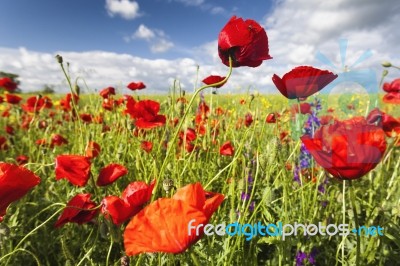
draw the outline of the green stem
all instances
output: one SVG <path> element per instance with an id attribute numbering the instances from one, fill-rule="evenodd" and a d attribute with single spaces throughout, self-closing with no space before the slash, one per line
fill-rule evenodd
<path id="1" fill-rule="evenodd" d="M 343 197 L 342 204 L 342 217 L 343 215 L 342 220 L 343 218 L 342 224 L 345 224 L 346 222 L 346 196 L 345 198 L 346 192 L 346 182 L 347 181 L 343 180 L 343 184 L 342 197 Z M 345 260 L 345 251 L 344 253 L 345 246 L 345 242 L 346 236 L 347 235 L 343 234 L 342 239 L 342 264 Z"/>
<path id="2" fill-rule="evenodd" d="M 355 202 L 354 187 L 352 187 L 352 185 L 351 181 L 349 181 L 350 191 L 350 195 L 353 212 L 354 217 L 355 221 L 355 226 L 357 230 L 356 237 L 357 244 L 356 255 L 356 266 L 360 265 L 360 252 L 361 246 L 360 239 L 359 222 L 357 214 L 356 206 Z"/>
<path id="3" fill-rule="evenodd" d="M 213 84 L 205 85 L 196 90 L 192 96 L 189 102 L 183 115 L 180 119 L 179 123 L 171 140 L 169 145 L 168 146 L 166 154 L 162 164 L 158 173 L 157 181 L 155 186 L 154 191 L 157 191 L 159 186 L 160 181 L 160 177 L 163 176 L 165 167 L 166 167 L 169 156 L 171 153 L 174 147 L 175 142 L 183 125 L 184 121 L 191 109 L 191 107 L 194 102 L 197 95 L 203 90 L 207 88 L 217 86 L 223 84 L 228 80 L 231 75 L 233 67 L 232 66 L 232 58 L 229 58 L 229 70 L 227 76 L 221 81 Z M 153 193 L 152 201 L 153 200 L 154 200 L 156 193 Z"/>

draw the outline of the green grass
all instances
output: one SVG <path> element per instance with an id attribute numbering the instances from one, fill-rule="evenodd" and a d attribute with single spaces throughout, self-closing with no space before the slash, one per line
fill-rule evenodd
<path id="1" fill-rule="evenodd" d="M 16 127 L 16 135 L 8 137 L 10 149 L 0 152 L 0 161 L 14 163 L 16 155 L 25 154 L 31 158 L 26 167 L 41 177 L 42 182 L 23 198 L 10 206 L 0 227 L 8 227 L 10 231 L 6 237 L 1 237 L 0 265 L 106 265 L 119 265 L 124 253 L 122 233 L 126 224 L 118 228 L 100 215 L 93 224 L 79 225 L 70 223 L 59 229 L 54 229 L 54 224 L 67 201 L 77 193 L 91 193 L 94 201 L 98 203 L 107 195 L 118 195 L 131 181 L 142 180 L 148 182 L 155 178 L 159 184 L 153 198 L 170 197 L 162 188 L 161 184 L 164 179 L 171 178 L 177 188 L 199 181 L 207 190 L 224 194 L 226 199 L 209 222 L 214 224 L 235 222 L 253 224 L 259 222 L 266 224 L 279 222 L 292 224 L 296 222 L 306 224 L 321 222 L 325 224 L 339 224 L 345 222 L 354 227 L 354 213 L 350 199 L 350 190 L 353 190 L 359 223 L 366 226 L 377 225 L 384 227 L 384 237 L 361 237 L 361 265 L 394 265 L 400 260 L 400 212 L 399 149 L 392 146 L 388 149 L 383 161 L 371 172 L 359 180 L 347 183 L 343 195 L 343 183 L 330 177 L 321 169 L 315 171 L 313 180 L 305 176 L 301 177 L 302 184 L 293 181 L 293 170 L 288 170 L 285 166 L 298 164 L 300 142 L 294 138 L 288 142 L 281 142 L 278 133 L 291 130 L 291 117 L 283 112 L 290 105 L 282 96 L 274 95 L 239 95 L 208 95 L 204 98 L 211 109 L 206 136 L 198 136 L 194 143 L 198 149 L 190 153 L 176 146 L 168 155 L 163 147 L 163 141 L 170 141 L 175 130 L 170 124 L 147 132 L 145 136 L 134 137 L 134 126 L 129 116 L 122 115 L 123 107 L 111 112 L 101 110 L 101 98 L 97 95 L 84 95 L 77 107 L 80 113 L 101 114 L 104 120 L 103 124 L 88 124 L 65 120 L 59 111 L 51 120 L 48 109 L 34 115 L 28 130 L 19 128 L 24 115 L 18 106 L 12 108 L 10 117 L 0 119 L 0 129 L 7 124 Z M 131 265 L 238 265 L 294 265 L 297 251 L 310 252 L 314 248 L 318 248 L 317 265 L 354 265 L 356 257 L 356 237 L 352 235 L 346 236 L 292 236 L 283 241 L 278 237 L 256 237 L 247 242 L 244 236 L 205 236 L 182 254 L 144 254 L 130 258 Z M 62 154 L 83 154 L 88 141 L 97 141 L 102 149 L 100 156 L 93 161 L 91 170 L 93 177 L 97 177 L 99 170 L 108 163 L 119 163 L 128 168 L 129 173 L 107 188 L 97 188 L 91 181 L 83 188 L 74 187 L 65 180 L 55 181 L 55 156 Z M 182 104 L 176 102 L 178 93 L 167 96 L 147 96 L 139 93 L 140 99 L 155 99 L 161 103 L 161 112 L 169 119 L 182 117 Z M 68 138 L 69 144 L 59 147 L 40 147 L 35 144 L 36 139 L 50 139 L 51 135 L 56 133 Z M 366 102 L 358 101 L 359 107 L 353 112 L 336 104 L 337 115 L 344 118 L 366 113 Z M 235 146 L 235 155 L 231 157 L 220 156 L 218 151 L 219 145 L 228 140 Z M 269 112 L 283 113 L 280 124 L 266 124 L 265 119 Z M 183 128 L 194 127 L 194 113 L 197 107 L 198 99 L 184 122 Z M 238 126 L 238 119 L 243 119 L 247 113 L 252 113 L 254 121 L 250 127 Z M 210 127 L 213 120 L 219 120 L 219 133 L 213 145 Z M 140 147 L 141 140 L 153 141 L 154 145 L 153 151 L 147 155 Z M 318 192 L 318 186 L 327 181 L 325 194 Z M 223 115 L 217 116 L 214 111 L 219 106 L 227 112 Z M 320 95 L 325 110 L 330 99 Z M 241 200 L 242 191 L 251 195 L 248 200 Z M 43 120 L 48 123 L 47 129 L 38 127 Z M 247 178 L 250 174 L 254 180 L 250 187 Z M 110 131 L 103 132 L 104 124 L 110 126 Z M 354 101 L 349 97 L 341 104 Z M 240 104 L 241 99 L 245 100 L 246 104 Z M 160 171 L 165 160 L 165 168 Z"/>

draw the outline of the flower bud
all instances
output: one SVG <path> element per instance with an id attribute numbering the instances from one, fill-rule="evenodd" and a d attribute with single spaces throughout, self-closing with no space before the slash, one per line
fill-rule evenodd
<path id="1" fill-rule="evenodd" d="M 387 61 L 384 61 L 380 64 L 384 67 L 390 67 L 393 65 L 391 63 Z"/>
<path id="2" fill-rule="evenodd" d="M 383 77 L 387 76 L 389 72 L 387 72 L 389 71 L 385 69 L 384 71 L 383 69 L 382 75 Z"/>
<path id="3" fill-rule="evenodd" d="M 63 63 L 63 59 L 62 56 L 61 56 L 57 54 L 55 57 L 56 58 L 58 63 L 61 64 Z"/>

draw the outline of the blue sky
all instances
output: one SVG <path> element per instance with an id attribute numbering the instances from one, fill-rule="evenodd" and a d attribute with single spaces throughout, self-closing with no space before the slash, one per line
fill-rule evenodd
<path id="1" fill-rule="evenodd" d="M 58 92 L 67 92 L 67 84 L 54 58 L 55 54 L 61 54 L 70 65 L 72 79 L 81 78 L 89 85 L 83 89 L 88 92 L 94 92 L 112 85 L 120 92 L 127 93 L 126 85 L 134 80 L 146 83 L 148 93 L 166 93 L 177 79 L 182 88 L 189 91 L 200 84 L 194 82 L 210 75 L 226 75 L 227 67 L 221 63 L 217 51 L 217 40 L 219 32 L 232 15 L 255 20 L 267 30 L 270 54 L 274 58 L 255 68 L 243 67 L 235 69 L 230 81 L 219 90 L 223 93 L 251 92 L 270 93 L 278 92 L 271 81 L 272 74 L 282 75 L 299 65 L 310 65 L 338 73 L 343 71 L 339 49 L 339 39 L 349 40 L 345 65 L 351 65 L 368 49 L 373 54 L 356 68 L 373 68 L 378 80 L 382 70 L 380 63 L 386 59 L 400 66 L 400 32 L 397 28 L 400 20 L 400 2 L 396 0 L 377 1 L 373 0 L 334 0 L 328 1 L 310 0 L 137 0 L 2 0 L 0 22 L 0 70 L 20 75 L 22 91 L 40 90 L 45 84 L 54 86 Z M 316 53 L 323 53 L 336 67 L 318 60 Z M 391 71 L 388 80 L 399 74 Z"/>
<path id="2" fill-rule="evenodd" d="M 203 43 L 213 41 L 218 35 L 221 28 L 233 14 L 254 19 L 260 21 L 272 7 L 271 2 L 264 0 L 257 0 L 248 2 L 235 0 L 230 1 L 222 0 L 217 0 L 205 2 L 199 1 L 148 0 L 136 1 L 139 7 L 136 18 L 125 17 L 120 13 L 110 13 L 106 6 L 106 2 L 101 0 L 71 0 L 65 1 L 43 0 L 34 1 L 30 0 L 2 0 L 2 10 L 6 10 L 0 17 L 0 25 L 8 25 L 0 28 L 2 38 L 1 45 L 8 47 L 18 47 L 23 46 L 29 49 L 42 52 L 69 51 L 78 51 L 99 50 L 137 55 L 152 58 L 174 58 L 186 55 L 187 50 Z M 173 43 L 173 47 L 164 52 L 152 52 L 147 41 L 139 38 L 133 39 L 132 35 L 136 32 L 140 25 L 145 25 L 147 29 L 162 31 L 166 41 Z"/>

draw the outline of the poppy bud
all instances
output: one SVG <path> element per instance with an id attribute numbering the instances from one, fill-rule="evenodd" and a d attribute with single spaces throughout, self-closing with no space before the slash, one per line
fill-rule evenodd
<path id="1" fill-rule="evenodd" d="M 62 56 L 61 56 L 57 54 L 55 57 L 56 58 L 58 63 L 61 64 L 63 63 L 63 59 Z"/>
<path id="2" fill-rule="evenodd" d="M 384 61 L 380 64 L 384 67 L 390 67 L 393 65 L 391 63 L 387 61 Z"/>
<path id="3" fill-rule="evenodd" d="M 387 71 L 389 70 L 384 69 L 382 73 L 383 78 L 384 77 L 387 76 L 389 72 Z"/>
<path id="4" fill-rule="evenodd" d="M 163 189 L 167 192 L 165 193 L 169 193 L 169 191 L 173 188 L 175 188 L 174 183 L 174 181 L 172 179 L 168 178 L 166 179 L 164 179 L 162 185 L 163 185 Z"/>

